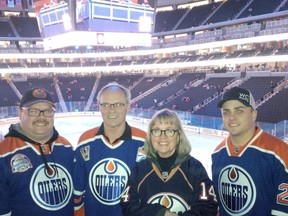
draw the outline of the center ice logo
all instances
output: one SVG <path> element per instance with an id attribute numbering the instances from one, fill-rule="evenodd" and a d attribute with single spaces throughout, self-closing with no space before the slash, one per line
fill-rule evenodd
<path id="1" fill-rule="evenodd" d="M 114 205 L 119 203 L 122 193 L 126 186 L 130 172 L 129 168 L 124 162 L 114 158 L 108 158 L 102 160 L 95 164 L 90 173 L 89 178 L 89 185 L 94 196 L 98 201 L 104 204 L 109 205 Z"/>
<path id="2" fill-rule="evenodd" d="M 62 165 L 51 163 L 47 163 L 50 169 L 48 173 L 46 170 L 44 164 L 38 167 L 35 171 L 31 179 L 30 186 L 30 192 L 33 199 L 35 203 L 36 203 L 42 208 L 47 210 L 56 211 L 66 206 L 70 200 L 72 195 L 73 189 L 72 178 L 67 170 Z"/>

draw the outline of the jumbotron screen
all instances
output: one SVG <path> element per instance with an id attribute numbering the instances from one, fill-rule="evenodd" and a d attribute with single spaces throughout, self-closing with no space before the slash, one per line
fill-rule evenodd
<path id="1" fill-rule="evenodd" d="M 114 1 L 108 0 L 78 0 L 73 4 L 71 6 L 71 2 L 53 0 L 42 0 L 33 2 L 37 11 L 37 15 L 39 26 L 41 33 L 48 43 L 50 42 L 49 47 L 54 46 L 56 37 L 61 35 L 63 41 L 63 34 L 69 34 L 70 36 L 65 38 L 72 38 L 71 33 L 78 36 L 82 35 L 78 40 L 78 45 L 84 44 L 86 45 L 89 40 L 89 45 L 130 46 L 147 46 L 147 43 L 151 43 L 151 34 L 153 29 L 154 15 L 154 8 L 150 6 L 149 0 L 134 0 L 126 1 L 118 0 Z M 124 45 L 121 38 L 125 38 Z M 81 38 L 84 40 L 81 42 Z"/>

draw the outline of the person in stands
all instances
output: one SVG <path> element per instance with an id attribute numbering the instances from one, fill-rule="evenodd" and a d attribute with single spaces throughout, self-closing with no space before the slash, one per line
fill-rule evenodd
<path id="1" fill-rule="evenodd" d="M 130 101 L 131 95 L 128 89 L 116 83 L 112 83 L 103 87 L 98 94 L 97 98 L 101 115 L 103 120 L 102 124 L 83 133 L 80 137 L 75 156 L 74 182 L 75 192 L 75 216 L 122 216 L 122 210 L 119 202 L 128 180 L 132 168 L 136 162 L 142 160 L 144 156 L 142 152 L 146 132 L 140 129 L 131 126 L 127 123 L 126 118 L 130 108 Z"/>
<path id="2" fill-rule="evenodd" d="M 19 123 L 11 124 L 9 131 L 0 143 L 0 215 L 5 216 L 66 216 L 73 215 L 73 186 L 72 177 L 74 152 L 71 144 L 65 138 L 60 135 L 54 127 L 54 116 L 56 107 L 49 92 L 41 88 L 34 88 L 26 92 L 21 99 L 19 109 Z"/>
<path id="3" fill-rule="evenodd" d="M 212 178 L 216 194 L 218 198 L 221 216 L 240 215 L 250 216 L 279 215 L 288 215 L 288 145 L 283 141 L 265 132 L 256 124 L 257 114 L 256 105 L 253 96 L 249 90 L 237 87 L 235 87 L 224 93 L 222 100 L 217 104 L 221 110 L 224 128 L 226 128 L 230 135 L 219 144 L 212 155 Z"/>
<path id="4" fill-rule="evenodd" d="M 157 112 L 153 117 L 148 128 L 148 133 L 144 145 L 144 150 L 147 156 L 146 159 L 137 163 L 130 176 L 127 187 L 122 196 L 121 203 L 124 216 L 186 216 L 190 215 L 209 216 L 216 216 L 218 206 L 212 183 L 203 165 L 196 159 L 190 155 L 191 150 L 191 146 L 182 126 L 180 119 L 175 112 L 168 109 L 164 109 Z"/>

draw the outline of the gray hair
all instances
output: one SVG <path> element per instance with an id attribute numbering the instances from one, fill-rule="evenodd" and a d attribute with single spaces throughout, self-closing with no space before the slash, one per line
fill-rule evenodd
<path id="1" fill-rule="evenodd" d="M 103 87 L 102 88 L 98 93 L 97 97 L 97 101 L 100 101 L 100 98 L 103 92 L 108 89 L 117 90 L 122 90 L 125 95 L 126 99 L 126 101 L 129 105 L 131 102 L 131 95 L 130 90 L 123 86 L 115 82 L 113 82 L 108 84 Z"/>
<path id="2" fill-rule="evenodd" d="M 178 153 L 178 155 L 185 156 L 189 154 L 190 154 L 192 148 L 190 142 L 187 137 L 184 130 L 180 119 L 177 114 L 173 111 L 168 109 L 163 109 L 155 113 L 150 122 L 148 128 L 148 130 L 144 145 L 144 149 L 148 157 L 156 157 L 156 150 L 153 148 L 151 140 L 151 130 L 157 121 L 160 121 L 161 123 L 174 124 L 177 128 L 179 136 L 178 142 L 176 146 L 176 149 Z"/>

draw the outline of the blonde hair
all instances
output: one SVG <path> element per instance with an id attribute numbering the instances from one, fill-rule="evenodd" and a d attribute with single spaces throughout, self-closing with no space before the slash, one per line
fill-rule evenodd
<path id="1" fill-rule="evenodd" d="M 192 148 L 183 128 L 181 121 L 177 114 L 173 111 L 168 109 L 163 109 L 154 114 L 152 118 L 150 124 L 149 122 L 148 130 L 144 145 L 144 149 L 148 157 L 156 157 L 156 151 L 153 147 L 151 141 L 151 135 L 152 137 L 151 131 L 157 121 L 167 124 L 175 125 L 177 130 L 178 130 L 178 137 L 179 135 L 177 146 L 176 144 L 176 149 L 178 153 L 178 155 L 184 156 L 188 154 L 190 154 Z"/>

